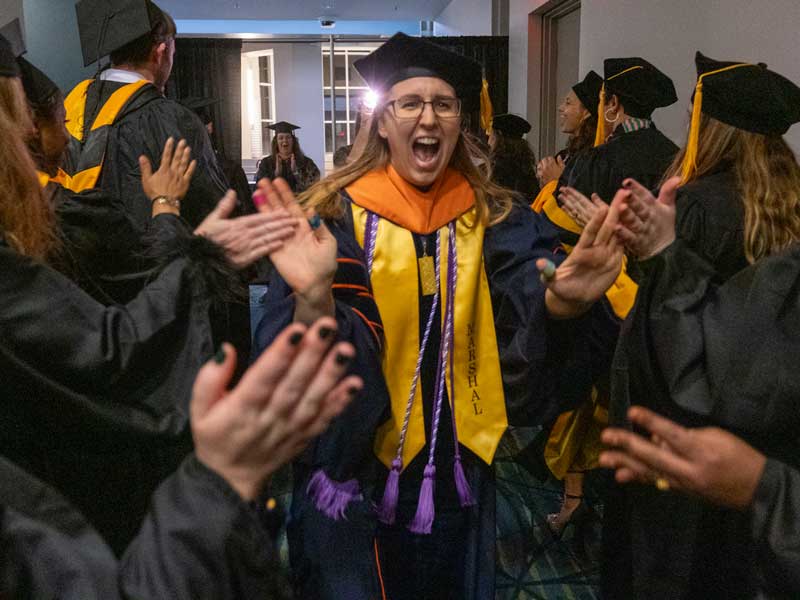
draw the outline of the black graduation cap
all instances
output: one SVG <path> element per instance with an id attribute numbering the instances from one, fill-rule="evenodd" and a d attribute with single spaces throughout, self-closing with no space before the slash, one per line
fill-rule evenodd
<path id="1" fill-rule="evenodd" d="M 0 28 L 0 76 L 9 77 L 16 77 L 20 76 L 20 71 L 16 58 L 25 52 L 25 48 L 19 18 Z"/>
<path id="2" fill-rule="evenodd" d="M 17 18 L 0 28 L 0 36 L 4 37 L 10 44 L 12 53 L 17 57 L 25 54 L 26 50 L 20 19 Z"/>
<path id="3" fill-rule="evenodd" d="M 590 70 L 583 80 L 572 86 L 573 91 L 586 109 L 593 115 L 597 116 L 600 90 L 603 84 L 603 78 L 593 70 Z"/>
<path id="4" fill-rule="evenodd" d="M 606 98 L 610 98 L 613 93 L 619 96 L 625 108 L 625 113 L 635 118 L 648 118 L 656 108 L 668 106 L 677 101 L 677 95 L 672 80 L 649 62 L 639 57 L 627 57 L 625 58 L 612 58 L 604 60 L 605 92 Z"/>
<path id="5" fill-rule="evenodd" d="M 702 81 L 701 111 L 709 116 L 729 125 L 754 133 L 783 135 L 793 123 L 800 121 L 800 88 L 787 78 L 768 69 L 764 63 L 756 64 L 714 60 L 697 51 L 695 58 L 698 79 Z"/>
<path id="6" fill-rule="evenodd" d="M 203 124 L 207 124 L 213 121 L 213 114 L 210 108 L 218 102 L 218 99 L 192 96 L 180 100 L 179 102 L 197 114 L 203 122 Z"/>
<path id="7" fill-rule="evenodd" d="M 285 121 L 281 121 L 267 127 L 277 133 L 275 134 L 284 133 L 294 134 L 294 131 L 300 129 L 301 127 Z"/>
<path id="8" fill-rule="evenodd" d="M 492 121 L 492 129 L 500 132 L 507 137 L 521 138 L 531 130 L 531 124 L 523 118 L 517 115 L 508 113 L 495 116 Z"/>
<path id="9" fill-rule="evenodd" d="M 149 0 L 82 0 L 76 4 L 76 12 L 85 67 L 93 63 L 151 31 L 151 22 L 148 9 Z"/>
<path id="10" fill-rule="evenodd" d="M 442 79 L 452 86 L 468 111 L 478 107 L 482 83 L 482 67 L 471 58 L 457 54 L 430 42 L 401 33 L 397 33 L 377 49 L 367 56 L 356 61 L 354 66 L 372 89 L 383 95 L 396 83 L 414 77 L 436 77 Z"/>
<path id="11" fill-rule="evenodd" d="M 40 70 L 21 56 L 18 60 L 23 85 L 28 101 L 32 104 L 44 104 L 60 91 L 58 86 L 46 75 Z"/>

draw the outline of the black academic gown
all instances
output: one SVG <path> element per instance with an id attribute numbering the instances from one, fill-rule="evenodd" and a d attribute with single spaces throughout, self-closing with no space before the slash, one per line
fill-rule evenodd
<path id="1" fill-rule="evenodd" d="M 174 468 L 189 449 L 188 406 L 193 380 L 200 366 L 214 353 L 209 315 L 210 304 L 226 290 L 232 277 L 221 250 L 206 240 L 191 235 L 179 217 L 161 215 L 152 220 L 153 247 L 163 262 L 148 286 L 128 305 L 107 307 L 95 301 L 64 276 L 0 243 L 0 400 L 0 452 L 40 478 L 55 486 L 80 508 L 116 550 L 121 550 L 134 534 L 156 484 Z"/>
<path id="2" fill-rule="evenodd" d="M 293 572 L 301 597 L 368 599 L 381 592 L 376 563 L 376 546 L 384 570 L 383 582 L 390 597 L 405 597 L 428 593 L 442 598 L 443 591 L 430 592 L 437 579 L 452 597 L 471 599 L 494 598 L 494 477 L 492 469 L 462 447 L 465 474 L 479 505 L 465 510 L 458 507 L 452 472 L 453 440 L 445 401 L 437 450 L 436 515 L 432 541 L 420 540 L 420 556 L 408 558 L 399 566 L 396 559 L 408 542 L 401 539 L 416 507 L 428 446 L 409 464 L 401 478 L 397 527 L 379 530 L 372 505 L 380 501 L 387 470 L 373 455 L 374 432 L 386 417 L 389 400 L 380 365 L 380 339 L 373 333 L 380 330 L 380 318 L 374 302 L 345 288 L 334 287 L 340 338 L 352 342 L 359 352 L 352 370 L 365 378 L 365 391 L 348 410 L 318 442 L 317 447 L 294 465 L 295 486 L 288 532 Z M 615 318 L 603 303 L 581 320 L 556 322 L 546 318 L 543 290 L 535 264 L 536 258 L 563 259 L 554 230 L 526 206 L 516 206 L 506 220 L 485 230 L 484 257 L 492 301 L 509 422 L 520 426 L 545 423 L 582 402 L 591 386 L 590 320 L 617 327 Z M 318 512 L 304 490 L 313 469 L 335 461 L 344 452 L 358 468 L 336 478 L 347 479 L 355 474 L 361 485 L 364 500 L 351 503 L 344 521 L 334 521 Z M 363 251 L 355 240 L 349 208 L 343 221 L 328 224 L 338 243 L 340 266 L 334 283 L 358 284 L 370 288 Z M 257 329 L 254 349 L 262 350 L 291 318 L 294 306 L 288 286 L 276 274 L 267 296 L 268 314 Z M 426 384 L 423 367 L 422 396 L 426 431 L 429 437 L 434 385 Z M 434 365 L 441 339 L 432 333 L 424 361 Z M 456 562 L 457 579 L 450 588 L 436 565 L 449 569 L 448 561 Z M 420 322 L 425 318 L 426 297 L 420 297 Z M 436 525 L 443 514 L 451 524 Z M 419 255 L 422 236 L 414 235 Z M 370 323 L 353 314 L 356 307 Z"/>
<path id="3" fill-rule="evenodd" d="M 284 160 L 279 158 L 281 165 L 280 169 L 276 169 L 276 160 L 274 155 L 263 157 L 259 164 L 256 176 L 256 181 L 265 178 L 272 180 L 278 177 L 285 179 L 294 193 L 299 194 L 307 189 L 320 178 L 320 172 L 317 166 L 310 157 L 303 156 L 296 160 L 296 170 L 292 171 L 291 164 L 291 160 Z"/>
<path id="4" fill-rule="evenodd" d="M 624 424 L 624 411 L 628 404 L 642 404 L 686 426 L 718 425 L 736 434 L 767 455 L 796 468 L 800 465 L 800 384 L 796 362 L 800 346 L 800 303 L 797 292 L 800 281 L 800 246 L 780 256 L 764 259 L 717 287 L 719 271 L 680 238 L 669 249 L 642 264 L 646 282 L 640 289 L 635 311 L 626 323 L 612 372 L 612 423 Z M 608 598 L 729 598 L 782 597 L 776 590 L 787 583 L 786 575 L 776 577 L 783 563 L 766 561 L 751 539 L 751 514 L 712 507 L 677 493 L 657 491 L 653 486 L 632 485 L 617 488 L 607 502 L 603 588 Z M 772 540 L 780 548 L 785 542 Z"/>
<path id="5" fill-rule="evenodd" d="M 0 458 L 0 542 L 4 551 L 0 573 L 0 589 L 5 597 L 20 599 L 58 598 L 68 600 L 162 599 L 167 598 L 204 599 L 279 599 L 288 597 L 273 542 L 257 511 L 242 501 L 227 483 L 192 456 L 156 490 L 140 531 L 119 562 L 99 535 L 76 509 L 59 493 L 6 459 Z"/>

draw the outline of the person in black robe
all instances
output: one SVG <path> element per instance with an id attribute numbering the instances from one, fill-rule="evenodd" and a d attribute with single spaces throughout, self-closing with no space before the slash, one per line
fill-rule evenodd
<path id="1" fill-rule="evenodd" d="M 491 150 L 492 172 L 492 179 L 500 185 L 518 193 L 526 204 L 531 204 L 539 192 L 539 183 L 536 173 L 536 158 L 527 141 L 524 137 L 531 129 L 531 125 L 523 118 L 512 114 L 496 115 L 492 121 L 492 132 L 488 139 L 488 143 Z"/>
<path id="2" fill-rule="evenodd" d="M 173 19 L 149 0 L 145 1 L 146 9 L 115 0 L 100 8 L 95 4 L 84 4 L 79 13 L 78 25 L 86 64 L 90 64 L 110 53 L 112 66 L 93 79 L 80 84 L 66 97 L 67 127 L 71 136 L 64 169 L 73 179 L 71 190 L 78 192 L 97 186 L 108 196 L 120 199 L 133 226 L 140 235 L 146 232 L 150 222 L 150 200 L 143 194 L 139 181 L 139 157 L 144 155 L 156 166 L 166 139 L 185 140 L 192 150 L 197 166 L 182 214 L 190 226 L 196 227 L 214 208 L 227 189 L 226 179 L 218 163 L 206 129 L 192 110 L 163 96 L 163 89 L 172 68 L 176 31 Z M 124 256 L 117 267 L 103 277 L 109 295 L 123 303 L 132 298 L 141 288 L 145 281 L 129 273 Z M 103 111 L 112 105 L 113 94 L 126 93 L 132 84 L 141 85 L 131 92 L 114 119 L 104 127 L 95 126 L 98 116 L 104 124 Z M 87 184 L 78 176 L 101 164 L 99 175 Z M 141 247 L 128 248 L 128 255 L 136 253 Z M 104 150 L 100 153 L 95 152 L 98 145 Z"/>
<path id="3" fill-rule="evenodd" d="M 257 211 L 251 197 L 250 186 L 240 160 L 239 161 L 228 158 L 221 147 L 220 136 L 214 118 L 215 111 L 214 107 L 218 101 L 210 98 L 197 98 L 191 97 L 180 102 L 196 113 L 206 128 L 219 164 L 224 174 L 230 188 L 236 192 L 240 211 L 244 214 L 251 214 Z"/>
<path id="4" fill-rule="evenodd" d="M 282 522 L 274 499 L 265 499 L 264 482 L 345 407 L 362 383 L 356 378 L 343 378 L 353 347 L 318 335 L 323 328 L 334 326 L 332 318 L 308 328 L 297 324 L 287 329 L 233 390 L 227 391 L 237 358 L 231 346 L 221 348 L 213 361 L 205 365 L 196 378 L 191 402 L 192 428 L 196 452 L 185 459 L 179 469 L 158 487 L 140 530 L 119 562 L 81 514 L 61 494 L 0 456 L 0 544 L 4 550 L 0 564 L 0 592 L 14 598 L 60 597 L 84 600 L 126 598 L 278 599 L 291 597 L 274 542 Z M 294 411 L 273 411 L 278 402 L 293 406 Z"/>
<path id="5" fill-rule="evenodd" d="M 289 538 L 293 575 L 303 598 L 372 598 L 383 592 L 393 598 L 494 598 L 494 477 L 490 458 L 477 456 L 475 439 L 451 426 L 454 411 L 460 423 L 471 411 L 484 416 L 486 438 L 503 434 L 504 422 L 539 425 L 587 394 L 591 373 L 588 343 L 589 319 L 604 317 L 615 327 L 606 306 L 578 321 L 549 320 L 544 289 L 539 281 L 536 259 L 562 260 L 553 229 L 507 191 L 489 182 L 463 144 L 453 92 L 468 106 L 477 106 L 480 88 L 480 69 L 473 61 L 399 34 L 356 66 L 373 89 L 396 92 L 399 87 L 420 85 L 419 73 L 441 86 L 429 92 L 441 101 L 403 93 L 378 108 L 366 148 L 330 198 L 324 192 L 309 201 L 326 220 L 316 215 L 284 252 L 270 255 L 277 272 L 270 283 L 267 299 L 270 310 L 256 332 L 256 349 L 265 346 L 288 321 L 312 319 L 319 311 L 336 316 L 339 335 L 360 349 L 352 369 L 365 379 L 365 391 L 308 453 L 295 462 Z M 464 226 L 475 207 L 474 191 L 459 170 L 466 170 L 479 181 L 487 211 L 498 211 L 496 222 L 474 224 L 484 234 L 458 257 L 459 281 L 470 281 L 462 265 L 485 265 L 485 287 L 462 306 L 481 306 L 480 329 L 472 335 L 496 349 L 485 354 L 487 380 L 493 357 L 498 367 L 497 388 L 481 396 L 463 396 L 453 409 L 442 386 L 439 418 L 436 414 L 436 373 L 441 371 L 440 351 L 450 342 L 440 327 L 448 311 L 436 303 L 438 286 L 424 275 L 426 257 L 432 264 L 442 229 L 457 225 L 456 244 L 470 244 Z M 402 469 L 375 455 L 381 427 L 404 420 L 394 401 L 408 398 L 416 359 L 419 371 L 419 405 L 414 417 L 419 449 Z M 440 148 L 407 148 L 408 137 L 388 129 L 402 121 L 445 143 L 459 143 L 452 163 Z M 304 215 L 285 183 L 261 181 L 270 210 L 282 206 Z M 439 176 L 426 170 L 423 176 L 400 163 L 411 152 L 430 159 L 430 150 L 439 160 Z M 382 142 L 399 154 L 398 163 L 381 164 L 374 158 Z M 455 382 L 468 385 L 466 354 L 454 362 Z M 471 329 L 456 316 L 457 357 Z M 400 393 L 390 392 L 392 371 L 409 373 Z M 374 246 L 367 242 L 365 219 L 379 218 Z M 381 361 L 384 355 L 410 349 L 404 365 Z M 425 520 L 424 489 L 430 492 L 429 528 L 414 523 Z M 440 208 L 444 213 L 433 217 L 419 206 Z M 392 226 L 401 232 L 393 249 L 391 245 Z M 396 483 L 393 507 L 390 498 L 393 479 Z M 387 141 L 379 139 L 381 129 L 386 127 Z M 309 277 L 309 268 L 326 271 Z M 372 505 L 380 504 L 380 523 Z M 497 407 L 502 406 L 502 420 L 497 421 Z"/>
<path id="6" fill-rule="evenodd" d="M 301 127 L 284 121 L 281 121 L 267 127 L 275 132 L 271 144 L 271 154 L 262 158 L 258 166 L 256 177 L 256 181 L 266 178 L 271 181 L 278 177 L 282 178 L 287 182 L 294 193 L 298 194 L 306 190 L 320 178 L 320 172 L 313 160 L 304 154 L 294 132 Z"/>
<path id="7" fill-rule="evenodd" d="M 792 352 L 772 337 L 788 338 L 790 346 L 796 333 L 791 317 L 772 305 L 788 306 L 777 290 L 793 278 L 792 270 L 780 274 L 789 257 L 765 264 L 762 271 L 737 272 L 746 264 L 780 252 L 800 237 L 796 216 L 800 201 L 800 166 L 782 136 L 792 123 L 800 121 L 800 87 L 760 65 L 714 61 L 698 53 L 696 57 L 698 80 L 702 87 L 679 172 L 684 185 L 677 189 L 677 223 L 670 232 L 678 237 L 674 251 L 641 263 L 645 275 L 635 309 L 623 328 L 612 371 L 611 423 L 622 423 L 628 406 L 640 403 L 685 426 L 716 425 L 730 430 L 767 455 L 797 466 L 797 438 L 785 430 L 794 422 L 791 378 L 782 377 L 784 357 Z M 643 486 L 615 490 L 608 503 L 605 533 L 604 587 L 611 596 L 650 597 L 721 597 L 752 594 L 760 585 L 743 565 L 751 562 L 755 548 L 745 543 L 747 522 L 738 512 L 707 507 L 689 498 Z M 740 296 L 738 303 L 701 320 L 696 313 L 706 301 L 715 302 L 709 286 L 725 282 L 732 296 L 758 272 L 770 272 L 775 287 L 758 295 Z M 756 320 L 751 311 L 759 312 L 758 325 L 745 337 L 737 319 Z M 782 391 L 770 392 L 769 377 L 781 380 Z M 662 188 L 663 196 L 675 191 L 677 176 Z M 635 252 L 646 257 L 653 252 L 639 246 Z M 756 183 L 769 180 L 770 193 Z M 716 164 L 708 157 L 718 155 L 725 158 Z M 632 183 L 630 189 L 643 194 L 642 187 Z M 743 214 L 760 215 L 760 219 L 746 219 Z M 718 147 L 720 139 L 728 141 L 728 147 Z"/>
<path id="8" fill-rule="evenodd" d="M 651 118 L 655 109 L 673 104 L 677 99 L 673 83 L 666 75 L 644 59 L 635 57 L 605 59 L 602 110 L 598 102 L 598 130 L 594 148 L 576 157 L 562 174 L 555 195 L 556 202 L 545 203 L 543 212 L 558 228 L 563 243 L 573 246 L 581 230 L 562 209 L 558 200 L 560 187 L 569 186 L 589 197 L 596 193 L 604 202 L 610 202 L 624 179 L 630 177 L 651 188 L 657 187 L 679 148 L 656 128 Z"/>

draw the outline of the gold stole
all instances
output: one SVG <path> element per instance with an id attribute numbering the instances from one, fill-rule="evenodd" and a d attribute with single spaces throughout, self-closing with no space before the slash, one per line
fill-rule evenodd
<path id="1" fill-rule="evenodd" d="M 508 425 L 490 291 L 483 260 L 484 226 L 476 222 L 474 207 L 457 219 L 456 234 L 458 264 L 454 322 L 453 391 L 451 387 L 449 363 L 447 371 L 447 390 L 451 405 L 454 401 L 458 440 L 488 464 L 492 462 L 497 446 Z M 389 468 L 396 455 L 404 416 L 419 352 L 419 296 L 417 256 L 411 232 L 385 219 L 380 219 L 376 236 L 371 284 L 383 324 L 386 341 L 382 365 L 391 401 L 391 418 L 377 432 L 374 448 L 377 456 Z M 423 413 L 421 385 L 417 386 L 402 457 L 405 468 L 426 444 Z M 441 241 L 441 315 L 445 319 L 448 243 L 448 229 L 446 225 L 437 231 Z M 367 210 L 351 202 L 356 239 L 363 248 L 367 215 Z M 452 435 L 450 422 L 440 421 L 439 436 Z"/>

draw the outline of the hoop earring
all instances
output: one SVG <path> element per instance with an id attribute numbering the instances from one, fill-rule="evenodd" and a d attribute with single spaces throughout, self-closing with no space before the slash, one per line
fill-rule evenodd
<path id="1" fill-rule="evenodd" d="M 612 123 L 616 123 L 619 119 L 619 115 L 617 114 L 616 114 L 614 119 L 613 120 L 608 117 L 608 113 L 614 109 L 608 108 L 604 113 L 604 117 L 608 122 Z"/>

